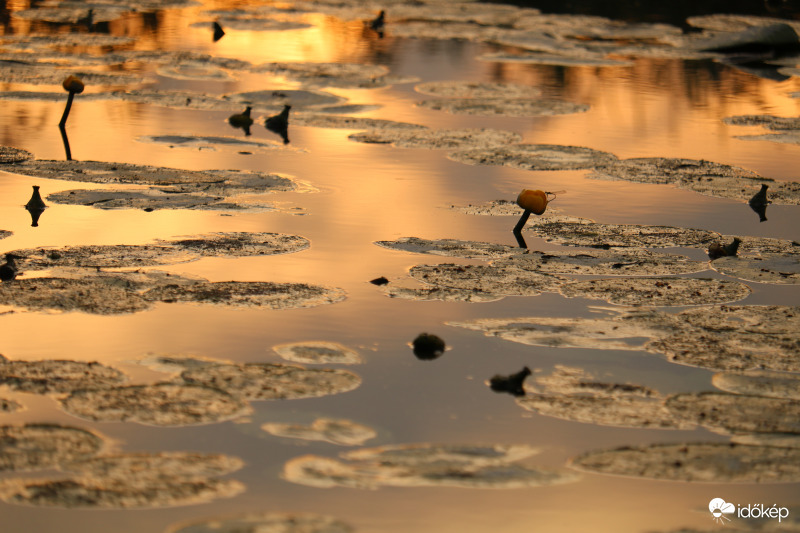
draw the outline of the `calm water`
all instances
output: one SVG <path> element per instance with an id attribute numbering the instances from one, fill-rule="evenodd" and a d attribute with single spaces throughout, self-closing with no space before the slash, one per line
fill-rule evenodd
<path id="1" fill-rule="evenodd" d="M 572 531 L 627 532 L 664 531 L 683 526 L 709 527 L 706 505 L 712 497 L 789 506 L 798 502 L 800 485 L 692 484 L 585 475 L 579 483 L 517 490 L 479 490 L 448 488 L 317 489 L 291 483 L 279 477 L 285 461 L 308 453 L 334 458 L 343 448 L 331 444 L 281 439 L 259 429 L 265 422 L 309 422 L 319 416 L 346 418 L 375 428 L 379 435 L 366 446 L 405 443 L 528 444 L 543 449 L 529 463 L 559 469 L 570 456 L 594 449 L 653 442 L 722 441 L 727 438 L 706 431 L 664 431 L 600 427 L 544 417 L 521 410 L 508 395 L 493 394 L 483 382 L 493 374 L 514 372 L 525 365 L 548 372 L 557 364 L 580 367 L 602 376 L 655 387 L 663 393 L 712 389 L 709 371 L 670 364 L 661 356 L 647 353 L 541 348 L 518 345 L 445 325 L 446 321 L 470 318 L 527 316 L 588 316 L 588 307 L 603 302 L 546 295 L 479 304 L 390 300 L 367 281 L 380 275 L 399 280 L 409 267 L 437 259 L 378 248 L 372 242 L 408 236 L 463 239 L 513 244 L 513 218 L 468 216 L 445 207 L 515 197 L 521 188 L 568 191 L 556 201 L 564 213 L 610 223 L 662 224 L 703 228 L 723 233 L 799 240 L 800 209 L 773 205 L 764 223 L 744 204 L 662 186 L 588 180 L 583 171 L 529 172 L 501 167 L 473 167 L 450 161 L 439 151 L 359 144 L 346 139 L 350 131 L 291 126 L 291 145 L 245 156 L 232 149 L 201 150 L 138 142 L 140 136 L 170 134 L 235 135 L 225 121 L 229 112 L 180 110 L 123 102 L 81 102 L 78 97 L 67 125 L 73 158 L 146 164 L 189 169 L 249 169 L 285 173 L 315 186 L 317 193 L 279 193 L 267 199 L 303 208 L 307 215 L 166 210 L 106 210 L 51 204 L 35 229 L 22 206 L 37 183 L 45 194 L 88 186 L 0 173 L 0 228 L 15 232 L 2 243 L 5 250 L 73 244 L 137 244 L 163 238 L 216 231 L 268 231 L 303 235 L 313 243 L 308 251 L 276 257 L 207 259 L 168 268 L 214 280 L 304 282 L 344 288 L 349 299 L 334 305 L 287 311 L 241 310 L 173 304 L 129 316 L 17 313 L 2 316 L 1 352 L 11 360 L 66 359 L 102 362 L 129 372 L 136 380 L 151 381 L 159 377 L 134 362 L 149 353 L 191 354 L 240 362 L 281 361 L 270 347 L 282 343 L 315 340 L 335 341 L 358 350 L 366 362 L 350 369 L 361 375 L 364 383 L 352 392 L 322 398 L 254 403 L 255 413 L 246 420 L 186 428 L 158 428 L 129 423 L 90 423 L 65 414 L 51 398 L 3 391 L 27 407 L 22 413 L 0 415 L 0 423 L 57 422 L 97 430 L 126 451 L 191 450 L 238 455 L 248 466 L 231 476 L 248 486 L 244 494 L 198 506 L 132 511 L 67 510 L 0 505 L 1 531 L 158 532 L 177 522 L 242 512 L 282 511 L 330 514 L 350 523 L 359 531 L 394 532 Z M 181 49 L 251 61 L 329 61 L 385 64 L 396 75 L 417 76 L 421 81 L 458 80 L 514 82 L 540 87 L 545 95 L 591 105 L 589 113 L 544 118 L 470 117 L 418 108 L 414 83 L 370 90 L 329 89 L 353 102 L 383 106 L 364 115 L 440 127 L 489 127 L 519 132 L 527 143 L 569 144 L 609 151 L 621 158 L 654 156 L 702 159 L 744 167 L 778 180 L 797 181 L 798 146 L 733 138 L 757 131 L 723 124 L 722 117 L 744 114 L 797 115 L 800 101 L 787 95 L 800 89 L 796 79 L 780 82 L 761 79 L 709 61 L 637 60 L 629 67 L 559 67 L 486 63 L 475 58 L 498 47 L 466 42 L 364 37 L 360 24 L 314 16 L 314 28 L 280 32 L 228 31 L 224 39 L 212 44 L 209 30 L 188 25 L 206 19 L 202 9 L 241 4 L 220 1 L 150 16 L 129 15 L 108 25 L 112 34 L 137 36 L 136 48 Z M 65 158 L 57 125 L 64 103 L 4 101 L 0 109 L 0 143 L 32 151 L 39 160 Z M 190 82 L 154 76 L 156 88 L 202 91 L 213 95 L 293 86 L 265 75 L 244 74 L 230 82 Z M 417 361 L 407 344 L 422 330 L 440 334 L 453 349 L 434 362 Z M 799 289 L 751 284 L 754 293 L 743 303 L 797 305 Z M 59 29 L 12 18 L 6 33 Z M 257 124 L 253 139 L 274 142 L 276 137 Z M 531 249 L 556 248 L 528 236 Z M 3 90 L 37 90 L 29 86 L 3 84 Z M 11 12 L 28 6 L 8 1 Z M 702 260 L 702 251 L 681 251 Z"/>

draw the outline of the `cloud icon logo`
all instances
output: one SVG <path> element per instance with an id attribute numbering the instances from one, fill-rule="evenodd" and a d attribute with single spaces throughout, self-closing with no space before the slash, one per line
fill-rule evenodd
<path id="1" fill-rule="evenodd" d="M 731 521 L 725 514 L 731 514 L 735 512 L 735 504 L 725 502 L 722 498 L 714 498 L 709 503 L 709 510 L 713 516 L 713 520 L 719 523 L 724 523 L 724 521 Z"/>

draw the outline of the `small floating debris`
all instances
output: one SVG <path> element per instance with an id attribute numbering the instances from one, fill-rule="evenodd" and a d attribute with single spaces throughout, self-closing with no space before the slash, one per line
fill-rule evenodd
<path id="1" fill-rule="evenodd" d="M 576 297 L 601 299 L 617 305 L 678 306 L 719 304 L 733 302 L 744 299 L 751 294 L 751 289 L 745 284 L 735 281 L 705 278 L 690 278 L 657 277 L 653 278 L 625 278 L 586 280 L 567 282 L 560 286 L 559 292 L 570 299 Z"/>
<path id="2" fill-rule="evenodd" d="M 49 394 L 53 393 L 62 394 L 85 388 L 104 388 L 117 386 L 126 380 L 126 376 L 120 371 L 96 362 L 84 362 L 64 360 L 42 360 L 40 361 L 6 361 L 0 362 L 0 384 L 5 385 L 16 391 L 38 394 Z"/>
<path id="3" fill-rule="evenodd" d="M 272 348 L 276 353 L 286 360 L 298 363 L 311 364 L 358 364 L 363 363 L 358 352 L 339 343 L 323 341 L 305 341 L 307 342 L 292 343 L 277 345 Z"/>
<path id="4" fill-rule="evenodd" d="M 166 533 L 255 533 L 271 531 L 291 533 L 352 533 L 356 530 L 350 525 L 331 516 L 306 513 L 265 513 L 263 514 L 249 514 L 237 516 L 216 517 L 204 521 L 170 527 Z"/>
<path id="5" fill-rule="evenodd" d="M 212 21 L 213 37 L 213 41 L 216 42 L 220 40 L 225 34 L 225 33 L 221 25 L 216 21 Z"/>
<path id="6" fill-rule="evenodd" d="M 10 413 L 19 411 L 25 408 L 23 405 L 19 403 L 9 399 L 0 397 L 0 413 Z"/>
<path id="7" fill-rule="evenodd" d="M 550 116 L 580 113 L 588 111 L 590 106 L 586 104 L 577 104 L 554 99 L 532 99 L 528 98 L 508 99 L 494 98 L 490 99 L 484 98 L 462 98 L 458 99 L 444 99 L 428 100 L 417 102 L 417 106 L 457 114 L 492 116 L 530 117 L 537 116 Z"/>
<path id="8" fill-rule="evenodd" d="M 309 425 L 272 423 L 262 425 L 261 429 L 275 436 L 316 441 L 321 441 L 344 446 L 359 446 L 378 435 L 372 428 L 343 419 L 318 418 Z"/>
<path id="9" fill-rule="evenodd" d="M 540 144 L 516 144 L 509 142 L 492 147 L 479 146 L 466 150 L 450 153 L 446 156 L 452 160 L 471 165 L 490 165 L 507 166 L 524 170 L 567 170 L 592 168 L 600 165 L 604 165 L 616 159 L 613 154 L 583 147 Z"/>
<path id="10" fill-rule="evenodd" d="M 86 389 L 73 391 L 69 396 L 61 400 L 63 409 L 72 415 L 95 421 L 127 421 L 156 426 L 184 426 L 214 423 L 235 418 L 250 412 L 250 406 L 245 402 L 219 389 L 193 384 L 159 383 L 150 385 L 133 385 L 102 389 Z"/>
<path id="11" fill-rule="evenodd" d="M 711 378 L 714 386 L 724 391 L 738 394 L 787 399 L 800 400 L 800 378 L 799 374 L 761 370 L 751 370 L 736 372 L 723 372 L 717 373 Z"/>
<path id="12" fill-rule="evenodd" d="M 535 449 L 525 446 L 493 446 L 422 444 L 410 444 L 358 450 L 341 454 L 344 461 L 312 455 L 303 456 L 291 460 L 284 465 L 283 477 L 291 482 L 318 487 L 333 487 L 338 486 L 375 489 L 384 486 L 444 486 L 468 488 L 507 489 L 549 485 L 577 481 L 577 476 L 570 472 L 539 469 L 520 465 L 515 462 L 537 453 Z"/>
<path id="13" fill-rule="evenodd" d="M 50 424 L 27 424 L 18 426 L 12 425 L 0 426 L 0 472 L 9 471 L 24 471 L 48 469 L 81 459 L 91 457 L 99 453 L 104 445 L 103 439 L 94 433 L 73 427 Z"/>
<path id="14" fill-rule="evenodd" d="M 391 282 L 384 276 L 380 276 L 380 277 L 372 279 L 369 283 L 374 284 L 372 285 L 383 286 L 388 284 Z"/>
<path id="15" fill-rule="evenodd" d="M 525 396 L 524 381 L 531 373 L 530 369 L 526 366 L 520 372 L 505 376 L 499 374 L 492 377 L 489 381 L 489 385 L 492 390 L 496 392 L 504 392 L 516 396 Z"/>
<path id="16" fill-rule="evenodd" d="M 76 474 L 74 478 L 43 480 L 27 479 L 7 480 L 0 489 L 0 498 L 9 503 L 52 507 L 117 509 L 132 508 L 152 508 L 204 503 L 218 498 L 235 496 L 245 489 L 238 481 L 217 479 L 216 475 L 223 475 L 240 468 L 243 464 L 239 459 L 227 456 L 186 452 L 165 453 L 135 453 L 101 456 L 68 464 L 63 468 Z"/>
<path id="17" fill-rule="evenodd" d="M 282 399 L 292 399 L 318 397 L 347 392 L 356 388 L 361 384 L 361 377 L 352 372 L 338 369 L 307 368 L 297 365 L 258 363 L 246 364 L 221 364 L 190 368 L 181 373 L 181 379 L 189 383 L 225 391 L 234 396 L 248 401 Z"/>
<path id="18" fill-rule="evenodd" d="M 620 475 L 678 481 L 718 483 L 764 483 L 797 482 L 800 478 L 800 449 L 796 449 L 767 446 L 753 446 L 724 443 L 680 443 L 676 444 L 654 444 L 588 452 L 572 459 L 570 465 L 579 470 L 604 474 Z"/>
<path id="19" fill-rule="evenodd" d="M 474 258 L 484 259 L 504 257 L 524 252 L 518 248 L 500 244 L 450 239 L 439 239 L 433 240 L 414 237 L 404 237 L 393 241 L 377 241 L 373 243 L 384 248 L 423 254 L 437 255 L 451 257 Z"/>
<path id="20" fill-rule="evenodd" d="M 397 147 L 404 148 L 454 149 L 475 147 L 498 146 L 517 143 L 522 140 L 521 136 L 515 133 L 500 130 L 484 129 L 462 129 L 452 130 L 451 129 L 396 129 L 370 130 L 349 135 L 349 139 L 358 142 L 367 143 L 390 144 Z"/>
<path id="21" fill-rule="evenodd" d="M 428 333 L 421 333 L 413 340 L 411 344 L 413 352 L 418 359 L 423 360 L 431 360 L 436 359 L 442 356 L 446 349 L 445 341 L 436 335 Z"/>

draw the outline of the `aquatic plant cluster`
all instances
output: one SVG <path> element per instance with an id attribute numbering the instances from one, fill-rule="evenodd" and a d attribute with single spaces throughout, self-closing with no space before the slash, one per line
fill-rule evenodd
<path id="1" fill-rule="evenodd" d="M 449 326 L 529 346 L 649 352 L 671 363 L 709 370 L 716 390 L 665 394 L 644 385 L 606 380 L 577 367 L 559 365 L 548 375 L 527 368 L 511 376 L 497 375 L 487 383 L 493 391 L 511 394 L 521 411 L 585 424 L 670 431 L 710 430 L 726 441 L 655 443 L 585 451 L 557 468 L 541 468 L 529 460 L 543 450 L 525 444 L 405 442 L 402 437 L 374 447 L 363 447 L 368 440 L 389 438 L 374 427 L 323 413 L 307 423 L 268 421 L 258 429 L 272 437 L 353 447 L 336 458 L 310 453 L 285 460 L 280 475 L 284 481 L 315 488 L 447 487 L 511 490 L 578 482 L 587 473 L 706 483 L 800 483 L 800 306 L 747 305 L 754 284 L 800 286 L 800 242 L 721 233 L 703 228 L 605 223 L 562 212 L 552 192 L 527 190 L 527 201 L 503 200 L 448 209 L 466 215 L 518 217 L 517 246 L 444 237 L 432 239 L 411 236 L 375 241 L 383 250 L 447 258 L 373 280 L 374 290 L 398 300 L 482 303 L 547 294 L 605 302 L 587 317 L 532 316 L 447 320 Z M 392 73 L 386 66 L 351 63 L 272 62 L 263 64 L 199 53 L 134 49 L 130 38 L 93 31 L 129 12 L 188 7 L 189 1 L 123 1 L 87 7 L 67 2 L 14 12 L 18 19 L 87 28 L 85 32 L 0 36 L 0 80 L 10 84 L 62 85 L 63 91 L 2 91 L 0 100 L 67 102 L 60 125 L 67 160 L 48 160 L 16 147 L 0 146 L 0 171 L 32 178 L 91 184 L 91 188 L 54 191 L 41 198 L 37 184 L 27 205 L 35 227 L 49 203 L 107 210 L 202 210 L 228 215 L 268 212 L 304 214 L 304 207 L 287 208 L 263 200 L 268 195 L 309 192 L 313 187 L 290 175 L 246 170 L 187 170 L 126 162 L 73 161 L 65 127 L 71 108 L 87 101 L 123 101 L 180 110 L 231 112 L 227 123 L 246 137 L 189 135 L 141 136 L 135 141 L 184 149 L 299 151 L 290 140 L 291 127 L 347 129 L 349 142 L 392 146 L 396 150 L 442 150 L 451 162 L 539 172 L 583 171 L 588 179 L 668 186 L 749 205 L 764 222 L 769 205 L 800 206 L 800 182 L 773 179 L 727 164 L 676 157 L 622 158 L 590 147 L 525 142 L 520 133 L 484 127 L 450 129 L 355 115 L 377 107 L 348 101 L 333 89 L 374 89 L 414 83 L 418 108 L 472 117 L 477 125 L 488 117 L 555 117 L 587 113 L 590 105 L 542 96 L 539 89 L 509 82 L 425 81 Z M 307 0 L 204 11 L 201 25 L 219 42 L 230 31 L 290 31 L 314 27 L 314 14 L 358 21 L 378 38 L 465 40 L 503 46 L 505 51 L 480 55 L 481 62 L 600 67 L 630 66 L 638 58 L 726 60 L 754 47 L 782 53 L 774 67 L 786 76 L 796 75 L 799 23 L 745 16 L 723 15 L 690 18 L 693 33 L 664 24 L 627 23 L 598 17 L 542 14 L 537 9 L 498 4 L 391 0 L 381 12 L 370 2 Z M 302 253 L 312 245 L 305 236 L 276 232 L 241 231 L 179 236 L 143 244 L 41 246 L 7 251 L 0 272 L 0 304 L 14 313 L 129 315 L 172 304 L 281 311 L 339 304 L 348 298 L 345 289 L 314 284 L 261 281 L 215 281 L 171 271 L 178 265 L 210 258 L 240 258 Z M 357 365 L 365 362 L 358 350 L 326 340 L 274 345 L 284 363 L 226 361 L 196 356 L 156 354 L 140 359 L 137 364 L 168 377 L 143 383 L 110 364 L 53 359 L 13 360 L 0 356 L 0 383 L 6 391 L 46 396 L 67 415 L 88 423 L 133 423 L 161 429 L 249 421 L 257 402 L 321 398 L 355 391 L 365 380 L 355 371 L 321 365 Z M 119 509 L 179 506 L 236 497 L 248 489 L 243 482 L 227 477 L 245 466 L 238 456 L 187 451 L 121 451 L 102 433 L 64 423 L 0 424 L 0 473 L 25 473 L 0 480 L 0 501 L 46 507 Z M 307 513 L 255 513 L 170 526 L 171 533 L 213 531 L 353 531 L 350 525 L 334 517 Z M 230 80 L 241 74 L 279 77 L 296 87 L 223 94 L 148 89 L 151 73 L 133 75 L 118 67 L 137 62 L 151 63 L 157 76 L 177 80 Z M 773 133 L 739 138 L 800 144 L 800 119 L 762 115 L 724 117 L 726 125 L 765 127 Z M 413 354 L 430 362 L 450 349 L 440 337 L 423 332 L 411 343 Z M 16 398 L 0 398 L 0 416 L 26 409 Z M 259 122 L 277 138 L 265 141 L 247 139 Z M 528 248 L 525 236 L 559 247 L 546 252 Z M 103 54 L 63 52 L 73 46 L 102 47 Z M 0 240 L 14 235 L 0 228 Z"/>

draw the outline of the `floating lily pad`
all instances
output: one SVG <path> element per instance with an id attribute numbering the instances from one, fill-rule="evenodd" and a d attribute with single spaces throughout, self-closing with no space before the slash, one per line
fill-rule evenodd
<path id="1" fill-rule="evenodd" d="M 296 21 L 280 20 L 260 18 L 245 18 L 226 16 L 218 17 L 218 21 L 223 24 L 225 29 L 231 29 L 243 31 L 285 31 L 311 28 L 311 24 Z M 205 22 L 199 22 L 191 25 L 195 27 L 206 27 L 211 23 Z"/>
<path id="2" fill-rule="evenodd" d="M 388 76 L 389 70 L 386 66 L 351 63 L 330 63 L 297 62 L 293 63 L 269 63 L 260 65 L 254 68 L 254 72 L 265 72 L 297 81 L 307 86 L 353 88 L 365 88 L 382 87 L 392 84 L 395 80 Z"/>
<path id="3" fill-rule="evenodd" d="M 78 428 L 48 424 L 29 424 L 22 426 L 0 426 L 0 471 L 21 471 L 47 469 L 73 461 L 96 455 L 104 445 L 103 440 L 95 434 Z"/>
<path id="4" fill-rule="evenodd" d="M 242 461 L 228 456 L 173 452 L 169 453 L 145 453 L 102 456 L 69 464 L 66 468 L 78 474 L 76 478 L 66 479 L 42 480 L 19 479 L 6 481 L 0 488 L 0 498 L 9 503 L 70 508 L 151 508 L 203 503 L 222 497 L 231 497 L 243 491 L 245 486 L 235 480 L 220 480 L 213 476 L 227 473 L 241 467 Z"/>
<path id="5" fill-rule="evenodd" d="M 151 354 L 138 361 L 140 364 L 157 371 L 165 373 L 178 374 L 187 369 L 221 363 L 226 361 L 198 356 L 187 356 L 159 354 Z"/>
<path id="6" fill-rule="evenodd" d="M 194 384 L 159 383 L 151 385 L 133 385 L 108 389 L 88 389 L 75 391 L 61 402 L 63 407 L 69 414 L 96 421 L 128 421 L 157 426 L 182 426 L 213 423 L 231 419 L 250 412 L 249 404 L 221 390 Z"/>
<path id="7" fill-rule="evenodd" d="M 433 287 L 417 288 L 403 287 L 395 285 L 389 285 L 381 289 L 388 297 L 407 300 L 426 301 L 446 301 L 469 302 L 492 302 L 504 298 L 504 295 L 490 294 L 477 289 L 461 289 L 442 287 Z"/>
<path id="8" fill-rule="evenodd" d="M 415 86 L 415 90 L 423 94 L 447 98 L 472 98 L 476 99 L 487 98 L 534 98 L 540 96 L 541 90 L 533 86 L 509 83 L 489 82 L 443 81 L 429 82 Z"/>
<path id="9" fill-rule="evenodd" d="M 709 428 L 731 433 L 800 433 L 800 401 L 779 398 L 712 392 L 704 392 L 696 394 L 678 394 L 667 398 L 665 405 L 675 416 Z"/>
<path id="10" fill-rule="evenodd" d="M 35 63 L 25 64 L 14 63 L 12 64 L 3 64 L 0 68 L 0 81 L 8 83 L 15 83 L 41 85 L 60 85 L 68 75 L 74 75 L 81 79 L 85 84 L 93 87 L 104 86 L 116 86 L 140 84 L 146 81 L 144 77 L 122 72 L 94 72 L 86 70 L 78 71 L 74 69 Z M 66 101 L 66 95 L 61 97 Z"/>
<path id="11" fill-rule="evenodd" d="M 789 131 L 789 132 L 769 134 L 753 135 L 747 135 L 735 136 L 735 138 L 742 140 L 750 140 L 757 141 L 759 140 L 768 141 L 786 144 L 800 144 L 800 132 L 796 131 Z"/>
<path id="12" fill-rule="evenodd" d="M 791 373 L 757 370 L 751 370 L 742 372 L 723 372 L 715 374 L 712 379 L 714 386 L 725 391 L 740 394 L 800 400 L 800 375 Z"/>
<path id="13" fill-rule="evenodd" d="M 31 310 L 80 311 L 95 314 L 115 314 L 137 312 L 149 308 L 151 304 L 128 286 L 126 282 L 109 278 L 94 277 L 90 279 L 44 278 L 16 279 L 13 283 L 0 283 L 0 305 L 5 305 L 25 308 Z"/>
<path id="14" fill-rule="evenodd" d="M 234 79 L 232 75 L 226 71 L 214 65 L 210 65 L 204 62 L 189 63 L 185 63 L 170 65 L 165 65 L 157 69 L 156 73 L 160 76 L 176 79 L 187 80 L 226 81 L 231 81 Z"/>
<path id="15" fill-rule="evenodd" d="M 658 253 L 640 249 L 592 250 L 546 252 L 530 251 L 524 254 L 494 261 L 494 266 L 508 266 L 536 272 L 560 274 L 606 276 L 660 276 L 693 273 L 708 269 L 707 262 L 694 261 L 680 255 Z"/>
<path id="16" fill-rule="evenodd" d="M 538 99 L 524 98 L 512 99 L 490 98 L 462 98 L 458 99 L 442 99 L 421 101 L 416 104 L 420 107 L 457 114 L 493 116 L 511 116 L 516 117 L 549 116 L 579 113 L 588 111 L 590 105 L 584 104 L 577 104 L 554 99 Z"/>
<path id="17" fill-rule="evenodd" d="M 230 282 L 199 282 L 188 285 L 162 285 L 149 290 L 142 296 L 149 301 L 160 301 L 169 303 L 180 302 L 189 302 L 239 307 L 261 307 L 273 309 L 290 309 L 311 307 L 340 302 L 346 298 L 346 294 L 342 289 L 325 287 L 300 283 L 246 282 L 228 281 Z"/>
<path id="18" fill-rule="evenodd" d="M 709 196 L 747 201 L 759 190 L 762 184 L 769 184 L 769 199 L 773 204 L 800 205 L 800 182 L 779 182 L 759 176 L 753 172 L 728 165 L 701 160 L 662 158 L 634 158 L 615 162 L 611 161 L 597 168 L 588 177 L 596 179 L 617 179 L 641 183 L 670 184 L 679 188 L 691 190 Z"/>
<path id="19" fill-rule="evenodd" d="M 496 52 L 481 55 L 477 59 L 488 62 L 511 63 L 536 64 L 564 66 L 588 66 L 592 67 L 615 66 L 630 66 L 634 64 L 630 61 L 614 59 L 583 57 L 573 57 L 561 55 L 531 52 L 521 53 Z"/>
<path id="20" fill-rule="evenodd" d="M 261 429 L 273 435 L 282 437 L 316 441 L 322 441 L 345 446 L 358 446 L 375 437 L 376 433 L 372 428 L 343 419 L 318 418 L 308 425 L 272 423 L 262 425 Z"/>
<path id="21" fill-rule="evenodd" d="M 9 413 L 19 411 L 25 407 L 22 404 L 6 398 L 0 398 L 0 413 Z"/>
<path id="22" fill-rule="evenodd" d="M 229 100 L 251 104 L 254 106 L 265 106 L 277 109 L 286 104 L 292 105 L 293 110 L 302 108 L 327 106 L 340 104 L 346 102 L 345 98 L 337 96 L 331 93 L 321 91 L 277 89 L 275 90 L 265 90 L 240 93 L 229 95 Z"/>
<path id="23" fill-rule="evenodd" d="M 154 136 L 141 136 L 137 138 L 137 141 L 168 145 L 171 148 L 178 147 L 182 147 L 194 149 L 215 149 L 219 147 L 229 148 L 237 150 L 251 150 L 255 149 L 260 150 L 270 150 L 283 148 L 283 144 L 275 142 L 264 142 L 233 137 L 213 136 L 179 135 L 158 135 Z"/>
<path id="24" fill-rule="evenodd" d="M 299 252 L 310 247 L 310 242 L 304 237 L 288 234 L 265 232 L 220 232 L 160 241 L 165 245 L 204 256 L 231 256 L 235 257 L 272 255 Z"/>
<path id="25" fill-rule="evenodd" d="M 732 14 L 712 14 L 708 15 L 691 16 L 686 19 L 687 23 L 693 27 L 720 32 L 739 32 L 753 27 L 764 26 L 778 23 L 795 24 L 791 20 L 760 16 Z M 800 23 L 796 27 L 800 32 Z"/>
<path id="26" fill-rule="evenodd" d="M 144 209 L 148 210 L 163 209 L 187 209 L 198 208 L 202 206 L 211 206 L 222 201 L 223 197 L 216 197 L 207 195 L 171 194 L 152 189 L 148 190 L 115 190 L 70 190 L 48 195 L 47 200 L 59 204 L 88 206 L 101 209 Z"/>
<path id="27" fill-rule="evenodd" d="M 583 147 L 539 144 L 514 144 L 510 142 L 503 145 L 488 148 L 481 146 L 448 154 L 448 158 L 458 162 L 475 165 L 491 165 L 506 166 L 527 170 L 563 170 L 591 168 L 615 160 L 615 156 L 609 153 Z"/>
<path id="28" fill-rule="evenodd" d="M 67 393 L 84 388 L 104 388 L 118 385 L 126 380 L 125 375 L 117 370 L 96 362 L 85 363 L 76 361 L 56 360 L 43 360 L 39 361 L 9 361 L 0 363 L 0 383 L 18 391 L 38 394 L 59 393 Z"/>
<path id="29" fill-rule="evenodd" d="M 800 448 L 800 435 L 794 434 L 756 433 L 758 434 L 752 434 L 732 435 L 731 441 L 738 444 L 762 446 L 769 446 L 785 448 Z"/>
<path id="30" fill-rule="evenodd" d="M 273 350 L 284 359 L 290 361 L 299 363 L 316 364 L 330 363 L 339 364 L 360 364 L 362 361 L 358 352 L 338 343 L 321 341 L 307 341 L 304 342 L 284 344 L 273 346 Z"/>
<path id="31" fill-rule="evenodd" d="M 526 230 L 547 241 L 564 245 L 604 248 L 645 247 L 661 248 L 672 247 L 687 247 L 704 248 L 722 237 L 717 233 L 705 230 L 667 226 L 656 226 L 613 224 L 606 224 L 585 220 L 564 219 L 554 218 L 535 219 L 533 224 L 526 225 Z"/>
<path id="32" fill-rule="evenodd" d="M 450 257 L 479 258 L 485 259 L 502 257 L 524 253 L 523 249 L 500 244 L 449 239 L 432 240 L 413 237 L 405 237 L 392 241 L 376 241 L 375 244 L 381 247 L 415 253 L 437 255 Z"/>
<path id="33" fill-rule="evenodd" d="M 424 39 L 482 41 L 492 41 L 499 33 L 497 28 L 468 22 L 457 22 L 414 20 L 393 22 L 389 25 L 390 33 L 394 37 L 413 39 Z"/>
<path id="34" fill-rule="evenodd" d="M 719 272 L 726 275 L 749 281 L 773 284 L 800 284 L 800 254 L 764 253 L 757 256 L 746 256 L 722 257 L 712 262 L 712 267 Z"/>
<path id="35" fill-rule="evenodd" d="M 558 276 L 510 268 L 503 268 L 487 265 L 474 265 L 440 264 L 438 265 L 418 265 L 411 268 L 410 275 L 419 281 L 433 286 L 485 292 L 494 295 L 534 296 L 546 292 L 556 292 L 565 279 Z"/>
<path id="36" fill-rule="evenodd" d="M 330 516 L 305 513 L 298 514 L 278 513 L 268 513 L 266 514 L 253 514 L 231 517 L 216 517 L 212 519 L 167 529 L 169 533 L 257 533 L 271 531 L 286 533 L 353 533 L 354 528 L 348 524 Z"/>
<path id="37" fill-rule="evenodd" d="M 505 489 L 547 485 L 576 481 L 576 477 L 569 472 L 546 470 L 514 464 L 519 460 L 534 454 L 537 450 L 524 446 L 469 446 L 426 444 L 398 445 L 359 450 L 342 454 L 344 461 L 310 455 L 297 458 L 285 463 L 283 477 L 292 482 L 319 487 L 343 486 L 361 488 L 377 488 L 381 486 L 445 486 L 471 488 L 490 488 Z"/>
<path id="38" fill-rule="evenodd" d="M 56 248 L 43 248 L 14 250 L 14 254 L 20 257 L 18 264 L 25 270 L 47 270 L 60 267 L 107 268 L 128 267 L 137 267 L 172 264 L 191 261 L 197 259 L 198 255 L 190 251 L 176 247 L 157 245 L 81 245 Z"/>
<path id="39" fill-rule="evenodd" d="M 618 305 L 684 306 L 691 305 L 704 305 L 726 303 L 741 300 L 750 295 L 751 291 L 747 285 L 734 281 L 704 278 L 676 278 L 658 277 L 656 278 L 621 278 L 573 281 L 563 284 L 559 290 L 562 295 L 571 298 L 580 297 L 602 299 Z"/>
<path id="40" fill-rule="evenodd" d="M 8 146 L 0 146 L 0 164 L 15 163 L 31 159 L 33 158 L 33 154 L 27 151 Z"/>
<path id="41" fill-rule="evenodd" d="M 391 144 L 398 147 L 405 148 L 451 149 L 475 147 L 496 146 L 517 143 L 522 137 L 515 133 L 498 130 L 484 129 L 463 129 L 455 130 L 433 129 L 394 129 L 372 130 L 351 134 L 348 138 L 357 142 Z"/>
<path id="42" fill-rule="evenodd" d="M 338 369 L 322 369 L 316 368 L 308 369 L 298 365 L 248 363 L 239 365 L 221 364 L 188 369 L 181 374 L 181 378 L 186 382 L 224 390 L 235 396 L 249 400 L 291 399 L 325 396 L 349 391 L 358 387 L 362 379 L 355 373 Z"/>
<path id="43" fill-rule="evenodd" d="M 0 41 L 6 47 L 28 50 L 35 50 L 44 48 L 53 49 L 64 47 L 80 46 L 87 47 L 109 47 L 129 45 L 135 42 L 134 38 L 125 36 L 96 33 L 82 33 L 75 32 L 71 33 L 48 34 L 8 35 L 0 36 Z M 14 16 L 18 16 L 18 11 Z"/>
<path id="44" fill-rule="evenodd" d="M 723 443 L 689 443 L 685 444 L 656 444 L 634 447 L 625 447 L 604 451 L 592 451 L 572 459 L 571 465 L 580 470 L 598 473 L 680 481 L 720 483 L 760 483 L 797 482 L 800 478 L 800 450 L 767 446 L 752 446 Z"/>
<path id="45" fill-rule="evenodd" d="M 771 115 L 738 115 L 724 118 L 723 122 L 730 125 L 745 126 L 763 126 L 771 130 L 778 131 L 793 131 L 800 130 L 800 118 L 796 117 L 779 117 Z"/>
<path id="46" fill-rule="evenodd" d="M 296 125 L 314 127 L 364 130 L 367 129 L 426 129 L 426 127 L 421 125 L 374 118 L 345 116 L 329 114 L 320 114 L 300 113 L 292 116 L 292 123 Z"/>
<path id="47" fill-rule="evenodd" d="M 601 381 L 582 369 L 563 365 L 555 365 L 553 372 L 546 376 L 538 376 L 533 380 L 533 384 L 526 388 L 540 394 L 553 394 L 564 395 L 587 394 L 597 397 L 630 397 L 653 398 L 659 397 L 658 392 L 650 388 L 636 384 Z"/>

